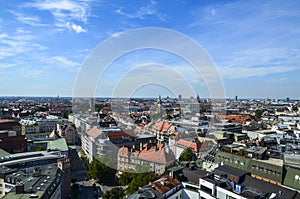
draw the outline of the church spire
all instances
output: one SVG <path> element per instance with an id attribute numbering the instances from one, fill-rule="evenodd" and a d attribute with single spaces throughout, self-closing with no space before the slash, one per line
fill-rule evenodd
<path id="1" fill-rule="evenodd" d="M 200 103 L 200 98 L 198 94 L 197 93 L 197 97 L 195 98 L 197 98 L 197 102 Z"/>

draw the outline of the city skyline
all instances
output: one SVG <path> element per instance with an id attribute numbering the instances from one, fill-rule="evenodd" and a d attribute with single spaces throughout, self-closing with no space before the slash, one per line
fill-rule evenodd
<path id="1" fill-rule="evenodd" d="M 300 95 L 296 92 L 299 87 L 300 39 L 299 13 L 300 3 L 296 1 L 290 1 L 284 4 L 280 1 L 255 1 L 250 4 L 244 1 L 189 2 L 177 1 L 171 3 L 155 1 L 132 1 L 128 4 L 122 1 L 100 1 L 86 0 L 82 1 L 0 1 L 2 12 L 0 16 L 0 80 L 3 85 L 0 89 L 0 95 L 5 96 L 72 96 L 73 88 L 77 73 L 87 57 L 100 43 L 111 37 L 119 37 L 121 32 L 137 28 L 150 27 L 157 27 L 171 29 L 186 35 L 200 44 L 206 51 L 219 70 L 224 82 L 227 97 L 232 98 L 237 95 L 241 98 L 283 98 L 299 99 Z M 187 79 L 196 88 L 196 92 L 202 97 L 210 97 L 202 77 L 193 74 L 184 60 L 169 53 L 156 50 L 143 50 L 131 53 L 116 60 L 101 78 L 102 83 L 97 90 L 96 96 L 109 96 L 115 82 L 119 80 L 134 67 L 144 64 L 157 63 L 171 67 Z M 172 94 L 166 88 L 146 85 L 144 89 L 140 88 L 135 94 L 155 97 L 159 94 L 166 96 Z M 146 75 L 156 74 L 159 67 L 146 71 Z M 140 77 L 140 73 L 132 73 L 132 77 Z M 181 93 L 172 93 L 176 96 Z M 162 74 L 161 78 L 167 77 Z"/>

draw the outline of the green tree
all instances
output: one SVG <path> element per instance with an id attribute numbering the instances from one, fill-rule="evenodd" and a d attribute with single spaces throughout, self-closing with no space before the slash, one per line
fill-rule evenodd
<path id="1" fill-rule="evenodd" d="M 298 111 L 298 107 L 297 106 L 293 106 L 292 109 L 293 111 L 297 112 Z"/>
<path id="2" fill-rule="evenodd" d="M 115 187 L 113 188 L 109 191 L 105 192 L 105 194 L 101 197 L 104 199 L 120 199 L 124 197 L 125 195 L 124 190 L 122 188 L 118 187 Z"/>
<path id="3" fill-rule="evenodd" d="M 49 107 L 47 106 L 37 106 L 39 107 L 35 107 L 35 109 L 31 112 L 33 113 L 40 112 L 44 112 L 49 110 Z"/>
<path id="4" fill-rule="evenodd" d="M 138 187 L 142 187 L 146 185 L 150 182 L 152 182 L 156 180 L 157 178 L 157 174 L 156 176 L 155 172 L 149 172 L 145 173 L 136 173 L 136 174 L 130 183 L 129 182 L 128 188 L 126 193 L 129 195 L 135 192 L 140 188 Z"/>
<path id="5" fill-rule="evenodd" d="M 73 184 L 77 182 L 77 178 L 76 177 L 72 177 L 71 180 L 71 181 Z"/>
<path id="6" fill-rule="evenodd" d="M 137 173 L 133 173 L 133 171 L 131 172 L 123 172 L 120 177 L 119 181 L 120 185 L 124 186 L 127 185 L 136 177 Z"/>
<path id="7" fill-rule="evenodd" d="M 88 173 L 88 175 L 95 179 L 96 180 L 100 183 L 108 184 L 112 182 L 115 178 L 116 170 L 111 167 L 108 166 L 97 159 L 94 159 L 89 166 Z"/>
<path id="8" fill-rule="evenodd" d="M 193 151 L 189 148 L 186 148 L 181 154 L 179 158 L 179 161 L 193 161 L 195 159 L 195 155 Z"/>
<path id="9" fill-rule="evenodd" d="M 66 110 L 62 111 L 62 117 L 68 119 L 69 114 L 73 113 L 72 112 L 72 110 Z"/>
<path id="10" fill-rule="evenodd" d="M 84 151 L 81 149 L 80 152 L 79 152 L 82 159 L 86 164 L 89 164 L 89 160 Z"/>
<path id="11" fill-rule="evenodd" d="M 263 111 L 259 109 L 257 110 L 255 110 L 255 116 L 257 119 L 261 118 Z"/>
<path id="12" fill-rule="evenodd" d="M 40 145 L 36 148 L 36 151 L 45 151 L 46 149 L 44 146 Z"/>

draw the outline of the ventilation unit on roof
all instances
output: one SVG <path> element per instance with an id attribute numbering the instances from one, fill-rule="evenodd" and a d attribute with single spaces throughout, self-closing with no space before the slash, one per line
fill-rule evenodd
<path id="1" fill-rule="evenodd" d="M 272 199 L 276 197 L 276 194 L 274 193 L 272 193 L 269 198 Z"/>

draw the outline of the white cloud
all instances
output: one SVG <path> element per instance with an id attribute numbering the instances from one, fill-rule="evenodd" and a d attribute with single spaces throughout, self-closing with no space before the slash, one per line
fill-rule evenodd
<path id="1" fill-rule="evenodd" d="M 224 77 L 222 78 L 233 79 L 238 79 L 254 77 L 258 77 L 270 75 L 283 73 L 293 71 L 297 69 L 296 67 L 288 66 L 266 66 L 264 67 L 252 67 L 254 68 L 248 67 L 222 67 L 220 68 L 221 74 Z"/>
<path id="2" fill-rule="evenodd" d="M 38 1 L 34 3 L 27 3 L 26 5 L 30 7 L 34 7 L 41 10 L 46 10 L 50 12 L 58 21 L 64 21 L 63 17 L 75 19 L 86 23 L 87 22 L 87 18 L 90 14 L 89 13 L 89 9 L 90 9 L 87 3 L 82 1 L 76 2 L 65 0 L 64 1 L 58 0 L 48 1 L 50 0 L 46 1 Z"/>
<path id="3" fill-rule="evenodd" d="M 288 78 L 284 77 L 278 79 L 282 81 L 288 80 Z"/>
<path id="4" fill-rule="evenodd" d="M 6 58 L 7 57 L 11 57 L 19 55 L 21 55 L 21 53 L 27 53 L 36 50 L 33 41 L 35 38 L 30 34 L 26 32 L 20 32 L 21 29 L 18 29 L 15 33 L 11 34 L 8 34 L 4 33 L 0 34 L 0 59 Z M 40 47 L 42 47 L 41 44 Z"/>
<path id="5" fill-rule="evenodd" d="M 81 22 L 85 24 L 86 24 L 89 16 L 91 15 L 90 10 L 90 6 L 87 1 L 77 1 L 77 2 L 66 0 L 63 1 L 59 0 L 48 0 L 46 1 L 38 1 L 31 3 L 27 3 L 26 2 L 25 7 L 32 7 L 41 10 L 49 11 L 54 18 L 55 20 L 55 26 L 59 28 L 70 28 L 68 24 L 72 24 L 71 27 L 76 33 L 85 32 L 87 31 L 79 25 L 75 25 L 74 21 Z"/>
<path id="6" fill-rule="evenodd" d="M 72 68 L 80 66 L 80 64 L 76 62 L 70 60 L 65 57 L 61 56 L 56 56 L 48 58 L 48 63 L 54 64 L 61 67 L 68 68 Z"/>
<path id="7" fill-rule="evenodd" d="M 3 33 L 1 34 L 0 35 L 0 39 L 3 39 L 8 37 L 8 35 L 4 33 Z"/>
<path id="8" fill-rule="evenodd" d="M 23 14 L 15 12 L 16 11 L 10 11 L 16 18 L 16 20 L 24 24 L 32 26 L 47 26 L 47 24 L 43 24 L 41 21 L 41 19 L 37 16 L 27 16 Z"/>
<path id="9" fill-rule="evenodd" d="M 224 78 L 234 79 L 265 76 L 269 75 L 299 70 L 300 54 L 300 49 L 294 49 L 272 48 L 262 48 L 260 49 L 249 49 L 241 51 L 235 52 L 231 58 L 232 64 L 228 65 L 224 65 L 220 64 L 220 71 Z"/>
<path id="10" fill-rule="evenodd" d="M 87 32 L 87 30 L 86 30 L 79 25 L 77 25 L 73 23 L 71 24 L 72 23 L 67 23 L 67 27 L 70 27 L 68 28 L 74 30 L 77 34 L 80 33 Z"/>
<path id="11" fill-rule="evenodd" d="M 3 63 L 0 64 L 0 69 L 2 69 L 11 67 L 15 66 L 13 64 Z M 1 55 L 0 54 L 0 56 L 1 56 Z"/>
<path id="12" fill-rule="evenodd" d="M 112 37 L 118 38 L 119 37 L 123 34 L 125 33 L 122 32 L 114 32 L 116 33 L 111 33 L 113 34 L 109 33 L 111 36 Z"/>
<path id="13" fill-rule="evenodd" d="M 45 71 L 40 69 L 36 69 L 22 68 L 20 71 L 23 77 L 30 78 L 36 77 L 40 76 L 40 75 L 45 73 Z"/>
<path id="14" fill-rule="evenodd" d="M 166 15 L 161 13 L 157 11 L 156 7 L 157 3 L 155 1 L 151 1 L 150 3 L 145 6 L 140 7 L 140 8 L 133 12 L 130 12 L 124 11 L 124 8 L 120 8 L 115 11 L 116 13 L 127 17 L 130 18 L 146 19 L 146 16 L 154 16 L 158 17 L 161 21 L 166 21 Z"/>

